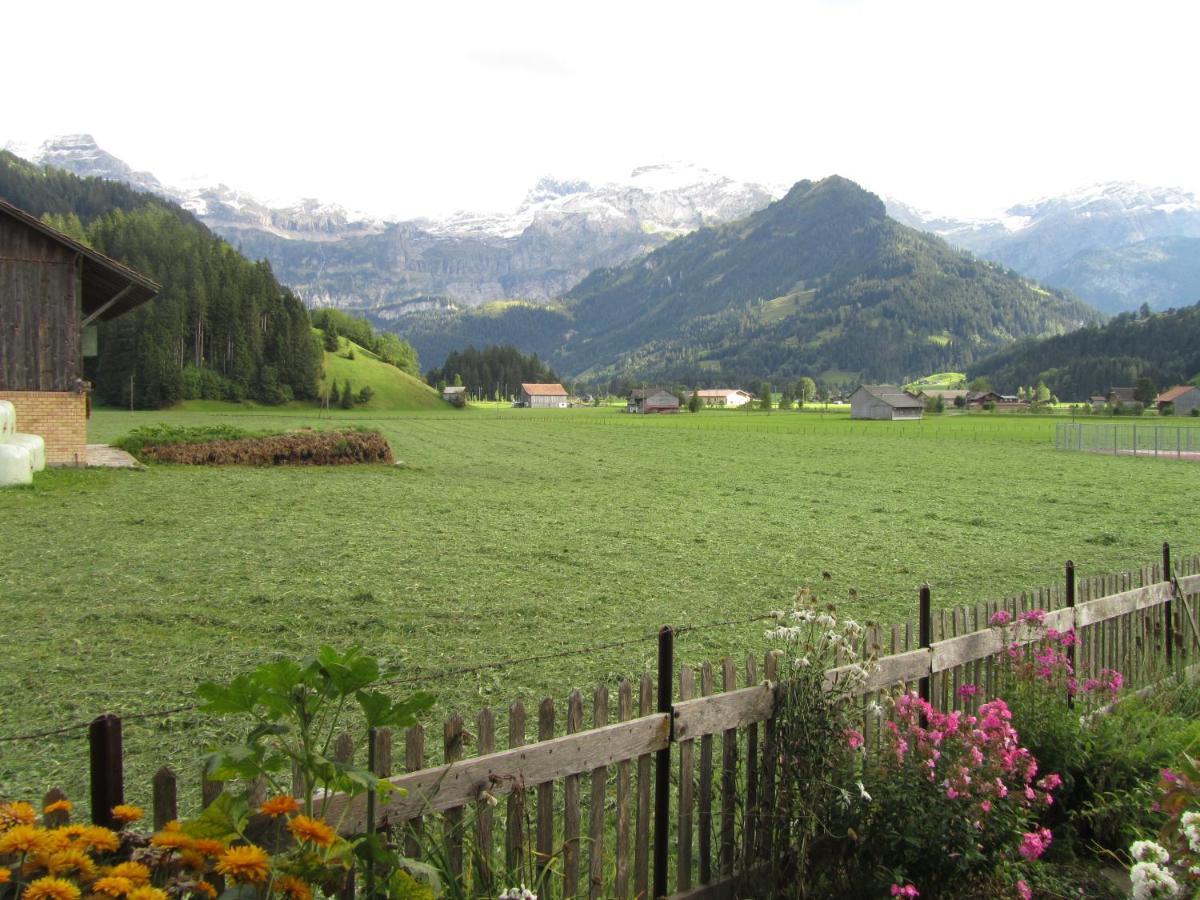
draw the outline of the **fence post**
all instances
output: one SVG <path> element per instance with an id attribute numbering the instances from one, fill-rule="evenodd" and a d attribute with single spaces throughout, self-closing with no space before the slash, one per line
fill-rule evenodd
<path id="1" fill-rule="evenodd" d="M 121 719 L 115 715 L 107 714 L 98 717 L 89 725 L 91 808 L 93 824 L 115 829 L 117 824 L 112 815 L 112 808 L 124 802 L 123 787 L 122 734 Z"/>
<path id="2" fill-rule="evenodd" d="M 668 845 L 670 833 L 669 806 L 671 744 L 674 739 L 674 727 L 672 705 L 673 675 L 673 629 L 669 626 L 662 626 L 658 638 L 658 695 L 657 712 L 668 714 L 669 732 L 668 746 L 657 752 L 655 778 L 654 841 L 654 876 L 653 897 L 658 898 L 667 896 L 668 864 Z"/>
<path id="3" fill-rule="evenodd" d="M 1076 584 L 1074 564 L 1072 560 L 1068 560 L 1065 565 L 1066 595 L 1065 607 L 1074 610 L 1076 603 Z M 1071 671 L 1071 677 L 1078 678 L 1076 666 L 1077 644 L 1080 638 L 1078 630 L 1075 626 L 1073 615 L 1072 620 L 1072 628 L 1076 641 L 1069 646 L 1067 650 L 1068 661 Z M 1074 709 L 1074 695 L 1068 686 L 1067 704 L 1069 709 Z"/>
<path id="4" fill-rule="evenodd" d="M 1174 641 L 1173 600 L 1169 598 L 1165 604 L 1165 626 L 1166 656 L 1168 669 L 1173 671 Z M 1164 579 L 1172 584 L 1172 598 L 1174 594 L 1174 580 L 1172 575 L 1171 564 L 1170 547 L 1168 542 L 1164 542 L 1162 547 L 1163 573 Z"/>
<path id="5" fill-rule="evenodd" d="M 932 626 L 930 589 L 928 585 L 924 585 L 920 588 L 919 599 L 919 648 L 924 649 L 929 648 L 931 644 Z M 929 702 L 931 694 L 931 675 L 925 675 L 919 681 L 919 696 L 924 702 Z"/>

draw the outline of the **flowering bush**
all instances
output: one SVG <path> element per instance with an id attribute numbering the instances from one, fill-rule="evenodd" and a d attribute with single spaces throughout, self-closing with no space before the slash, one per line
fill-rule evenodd
<path id="1" fill-rule="evenodd" d="M 870 879 L 881 887 L 892 881 L 893 896 L 916 896 L 915 891 L 938 895 L 975 879 L 987 878 L 1005 870 L 1017 874 L 1021 860 L 1039 859 L 1053 840 L 1050 831 L 1035 824 L 1040 811 L 1054 802 L 1053 793 L 1062 782 L 1055 773 L 1039 777 L 1038 762 L 1022 744 L 1003 699 L 982 704 L 977 715 L 940 712 L 913 693 L 896 699 L 893 719 L 884 724 L 884 749 L 865 763 L 863 779 L 873 800 L 857 808 L 858 816 L 847 825 L 857 839 L 857 866 L 847 877 L 858 878 L 857 891 L 867 890 L 864 880 Z M 1014 876 L 1009 882 L 1016 893 L 1020 892 Z"/>
<path id="2" fill-rule="evenodd" d="M 1160 797 L 1157 806 L 1168 818 L 1159 835 L 1159 842 L 1145 840 L 1135 841 L 1128 850 L 1132 861 L 1130 876 L 1134 899 L 1141 900 L 1160 897 L 1195 896 L 1200 893 L 1200 776 L 1196 761 L 1184 753 L 1180 767 L 1163 769 L 1159 785 Z"/>

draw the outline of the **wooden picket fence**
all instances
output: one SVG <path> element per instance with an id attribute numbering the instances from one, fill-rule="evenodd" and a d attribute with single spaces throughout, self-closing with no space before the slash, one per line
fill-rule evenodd
<path id="1" fill-rule="evenodd" d="M 393 775 L 393 734 L 379 731 L 368 750 L 369 765 L 401 791 L 369 796 L 326 798 L 323 815 L 346 833 L 365 831 L 370 813 L 377 828 L 393 830 L 413 857 L 437 853 L 468 896 L 495 896 L 506 887 L 525 882 L 542 897 L 734 897 L 740 880 L 771 855 L 770 829 L 761 825 L 774 804 L 777 760 L 774 714 L 779 654 L 691 666 L 675 664 L 671 628 L 659 635 L 659 677 L 620 682 L 614 699 L 604 684 L 592 691 L 587 717 L 583 693 L 571 693 L 563 716 L 551 697 L 541 701 L 535 715 L 518 702 L 507 709 L 507 748 L 497 749 L 497 714 L 484 708 L 470 724 L 457 714 L 444 721 L 439 749 L 427 747 L 427 729 L 417 725 L 403 734 L 404 773 Z M 870 748 L 882 730 L 870 704 L 889 691 L 914 689 L 942 709 L 973 707 L 988 697 L 999 673 L 996 658 L 1012 640 L 1029 644 L 1040 635 L 1021 626 L 1001 632 L 987 623 L 997 611 L 1045 610 L 1045 627 L 1078 633 L 1074 662 L 1080 682 L 1107 668 L 1122 671 L 1127 687 L 1142 687 L 1197 664 L 1200 651 L 1200 555 L 1171 564 L 1165 544 L 1163 562 L 1136 571 L 1076 580 L 1068 562 L 1063 584 L 989 603 L 932 613 L 928 588 L 921 591 L 918 619 L 898 626 L 870 628 L 864 640 L 885 649 L 877 671 L 861 686 L 864 733 Z M 97 822 L 123 795 L 120 771 L 120 720 L 103 716 L 92 725 L 92 810 Z M 163 768 L 154 778 L 154 819 L 157 826 L 177 815 L 175 774 Z M 351 759 L 356 743 L 347 734 L 338 741 L 338 757 Z M 206 805 L 220 792 L 220 785 L 205 782 L 201 791 Z M 980 695 L 961 697 L 957 688 L 968 683 L 979 685 Z"/>

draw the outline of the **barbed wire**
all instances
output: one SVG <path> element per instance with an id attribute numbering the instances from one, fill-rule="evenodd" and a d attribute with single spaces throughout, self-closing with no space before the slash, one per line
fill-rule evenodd
<path id="1" fill-rule="evenodd" d="M 420 682 L 507 668 L 515 666 L 622 648 L 658 639 L 659 632 L 655 631 L 634 637 L 590 646 L 535 655 L 514 656 L 471 665 L 432 670 L 415 670 L 400 678 L 387 679 L 377 683 L 379 687 L 416 684 Z M 92 719 L 28 734 L 8 735 L 0 736 L 0 743 L 9 743 L 63 736 L 86 731 L 91 727 Z M 675 636 L 718 628 L 769 620 L 775 617 L 771 614 L 763 614 L 747 618 L 672 627 L 672 631 Z M 115 714 L 124 722 L 154 718 L 163 718 L 180 713 L 194 711 L 200 708 L 200 703 L 190 703 L 163 709 Z"/>

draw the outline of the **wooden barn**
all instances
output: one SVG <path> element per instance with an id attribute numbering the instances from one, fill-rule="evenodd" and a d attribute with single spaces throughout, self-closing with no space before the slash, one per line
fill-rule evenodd
<path id="1" fill-rule="evenodd" d="M 921 419 L 925 407 L 921 400 L 896 385 L 862 385 L 850 397 L 852 419 L 873 419 L 896 420 Z"/>
<path id="2" fill-rule="evenodd" d="M 14 403 L 18 430 L 44 437 L 47 463 L 54 465 L 85 465 L 86 459 L 87 384 L 83 379 L 83 357 L 96 354 L 96 322 L 113 318 L 153 298 L 160 288 L 153 281 L 55 230 L 28 213 L 0 199 L 0 398 Z"/>
<path id="3" fill-rule="evenodd" d="M 678 397 L 672 392 L 659 388 L 632 389 L 627 402 L 627 411 L 637 413 L 672 413 L 679 412 L 680 404 Z"/>
<path id="4" fill-rule="evenodd" d="M 520 402 L 525 406 L 532 408 L 558 408 L 567 406 L 567 391 L 560 383 L 521 383 Z"/>

